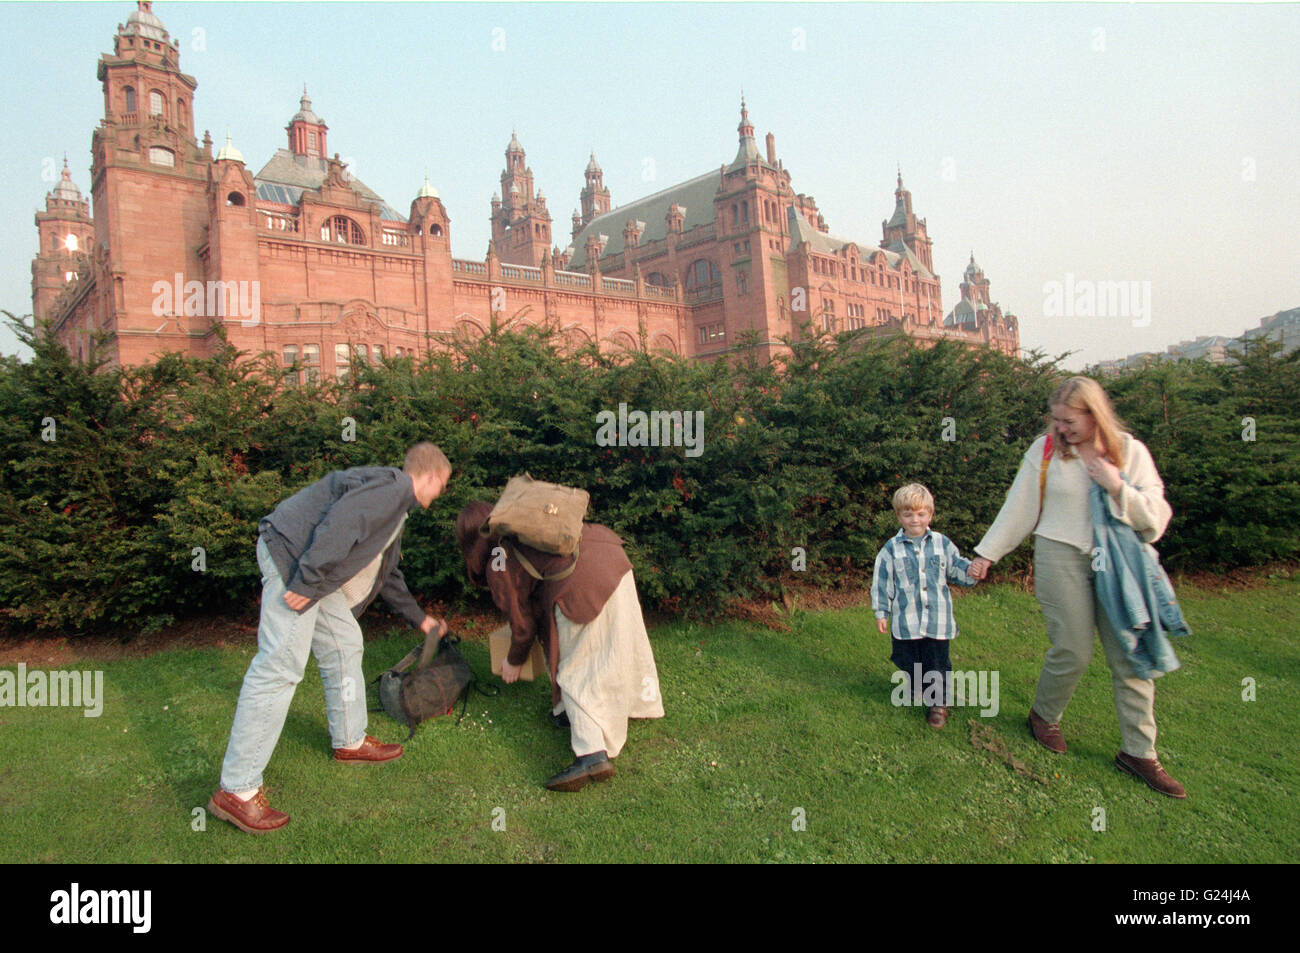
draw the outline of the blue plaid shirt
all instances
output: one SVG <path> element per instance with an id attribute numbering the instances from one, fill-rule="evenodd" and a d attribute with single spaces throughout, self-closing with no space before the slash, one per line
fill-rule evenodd
<path id="1" fill-rule="evenodd" d="M 873 610 L 877 619 L 890 618 L 893 638 L 901 640 L 928 638 L 947 640 L 955 638 L 958 633 L 952 610 L 952 598 L 947 580 L 969 587 L 977 583 L 968 573 L 971 561 L 961 557 L 957 547 L 942 534 L 928 530 L 919 538 L 909 538 L 901 528 L 881 549 L 875 560 L 871 590 Z M 926 569 L 923 575 L 920 570 L 923 561 Z"/>

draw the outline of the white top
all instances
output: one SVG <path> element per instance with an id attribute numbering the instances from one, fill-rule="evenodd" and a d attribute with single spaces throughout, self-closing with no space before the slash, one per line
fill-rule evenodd
<path id="1" fill-rule="evenodd" d="M 1092 551 L 1093 539 L 1088 496 L 1092 480 L 1079 456 L 1067 460 L 1054 453 L 1048 466 L 1041 519 L 1039 515 L 1039 478 L 1046 435 L 1042 435 L 1027 450 L 999 514 L 974 551 L 995 563 L 1018 546 L 1031 532 L 1073 546 L 1084 554 Z M 1164 497 L 1162 481 L 1146 446 L 1130 434 L 1124 433 L 1122 450 L 1124 483 L 1118 501 L 1107 493 L 1107 503 L 1113 516 L 1130 525 L 1146 543 L 1154 543 L 1164 532 L 1173 513 Z"/>
<path id="2" fill-rule="evenodd" d="M 369 595 L 377 579 L 385 553 L 402 532 L 406 518 L 404 514 L 387 542 L 370 562 L 353 577 L 342 584 L 340 590 L 345 597 L 350 608 L 357 606 Z"/>

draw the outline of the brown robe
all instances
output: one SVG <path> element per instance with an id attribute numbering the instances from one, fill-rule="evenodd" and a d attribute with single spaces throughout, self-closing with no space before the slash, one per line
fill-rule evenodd
<path id="1" fill-rule="evenodd" d="M 555 606 L 570 620 L 580 625 L 595 621 L 626 573 L 632 569 L 619 536 L 601 524 L 584 523 L 580 540 L 576 570 L 565 578 L 552 581 L 536 581 L 523 566 L 515 553 L 523 555 L 543 577 L 561 572 L 573 563 L 573 557 L 545 553 L 511 539 L 503 543 L 497 536 L 483 537 L 479 533 L 492 509 L 491 504 L 480 502 L 467 505 L 457 519 L 456 532 L 472 584 L 487 585 L 497 607 L 508 616 L 513 641 L 506 659 L 513 665 L 524 664 L 535 639 L 540 639 L 547 656 L 554 705 L 561 700 L 556 676 L 559 646 L 554 615 Z M 501 562 L 492 554 L 497 545 L 505 547 L 504 569 L 492 569 Z"/>

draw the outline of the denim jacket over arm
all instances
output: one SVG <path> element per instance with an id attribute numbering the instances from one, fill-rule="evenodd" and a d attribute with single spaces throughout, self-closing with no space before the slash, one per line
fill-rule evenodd
<path id="1" fill-rule="evenodd" d="M 1118 518 L 1107 503 L 1108 494 L 1100 484 L 1094 483 L 1089 494 L 1094 541 L 1094 590 L 1138 678 L 1153 679 L 1180 667 L 1168 636 L 1181 637 L 1191 633 L 1177 603 L 1172 585 L 1160 564 L 1154 548 L 1140 538 L 1132 527 Z M 1127 485 L 1132 485 L 1127 477 L 1121 474 Z"/>

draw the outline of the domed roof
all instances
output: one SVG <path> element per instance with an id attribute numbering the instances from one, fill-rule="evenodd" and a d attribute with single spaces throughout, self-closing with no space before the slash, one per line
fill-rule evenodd
<path id="1" fill-rule="evenodd" d="M 125 27 L 122 31 L 122 35 L 137 35 L 164 42 L 169 39 L 167 31 L 159 18 L 151 12 L 151 2 L 138 2 L 137 9 L 129 16 Z"/>
<path id="2" fill-rule="evenodd" d="M 982 274 L 982 270 L 976 263 L 973 257 L 973 251 L 970 257 L 970 261 L 964 273 L 967 278 L 972 278 Z"/>
<path id="3" fill-rule="evenodd" d="M 602 171 L 600 166 L 594 158 L 594 151 L 590 154 L 590 159 L 585 171 L 590 173 L 593 172 L 598 173 Z"/>
<path id="4" fill-rule="evenodd" d="M 291 123 L 300 121 L 312 124 L 320 125 L 324 124 L 322 119 L 313 112 L 312 107 L 312 103 L 307 93 L 306 86 L 300 100 L 300 109 L 292 118 Z"/>
<path id="5" fill-rule="evenodd" d="M 417 197 L 426 197 L 439 198 L 439 192 L 433 187 L 432 187 L 426 174 L 423 185 L 419 192 Z"/>
<path id="6" fill-rule="evenodd" d="M 225 144 L 215 157 L 217 161 L 229 160 L 232 161 L 245 162 L 241 152 L 232 145 L 230 133 L 227 132 Z"/>
<path id="7" fill-rule="evenodd" d="M 518 140 L 514 130 L 512 130 L 512 137 L 507 148 L 507 153 L 518 153 L 522 154 L 524 151 L 522 146 Z"/>
<path id="8" fill-rule="evenodd" d="M 70 172 L 65 158 L 61 177 L 51 194 L 56 199 L 77 202 L 82 201 L 82 196 L 79 189 L 71 179 Z"/>

